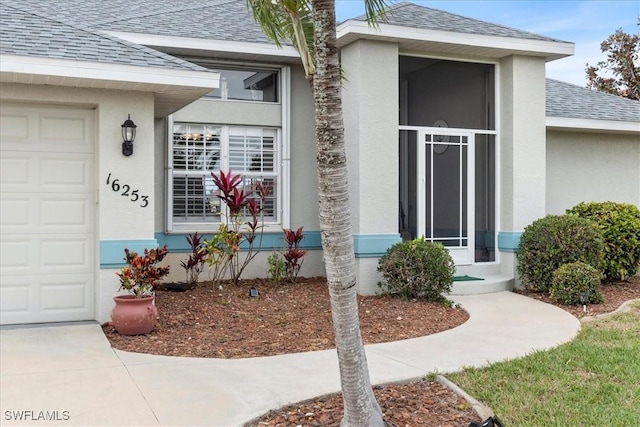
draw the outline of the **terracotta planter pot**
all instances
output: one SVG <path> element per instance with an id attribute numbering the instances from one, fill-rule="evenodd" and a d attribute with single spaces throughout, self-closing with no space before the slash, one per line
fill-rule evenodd
<path id="1" fill-rule="evenodd" d="M 157 315 L 157 309 L 154 304 L 154 296 L 136 298 L 130 294 L 125 296 L 115 296 L 114 300 L 116 304 L 111 313 L 112 322 L 118 333 L 125 335 L 137 335 L 150 333 L 154 326 Z"/>

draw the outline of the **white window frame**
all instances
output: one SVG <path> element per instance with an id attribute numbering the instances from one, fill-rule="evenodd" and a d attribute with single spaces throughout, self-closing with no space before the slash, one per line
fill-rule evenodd
<path id="1" fill-rule="evenodd" d="M 291 71 L 289 66 L 279 67 L 280 89 L 279 99 L 282 111 L 280 127 L 274 126 L 262 126 L 250 123 L 242 124 L 224 124 L 212 122 L 207 124 L 221 126 L 227 129 L 231 127 L 246 127 L 276 129 L 276 143 L 278 147 L 277 160 L 274 160 L 277 171 L 276 175 L 278 180 L 277 199 L 277 218 L 275 222 L 265 223 L 264 232 L 281 232 L 283 228 L 290 228 L 290 105 L 291 101 L 290 86 Z M 166 196 L 165 211 L 165 233 L 170 234 L 177 234 L 198 232 L 205 233 L 215 232 L 220 222 L 173 223 L 173 132 L 174 118 L 171 114 L 166 121 L 166 165 L 164 198 Z M 223 159 L 228 156 L 228 145 L 223 135 L 223 150 L 221 170 L 228 172 L 228 160 Z M 206 102 L 229 102 L 224 100 L 207 98 Z"/>

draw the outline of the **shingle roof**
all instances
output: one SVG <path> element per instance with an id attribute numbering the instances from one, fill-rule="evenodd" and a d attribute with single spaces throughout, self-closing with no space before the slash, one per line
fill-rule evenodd
<path id="1" fill-rule="evenodd" d="M 613 95 L 600 92 L 557 80 L 546 79 L 546 117 L 585 119 L 636 122 L 640 123 L 640 102 Z"/>
<path id="2" fill-rule="evenodd" d="M 241 0 L 195 0 L 188 2 L 173 0 L 61 0 L 52 1 L 32 0 L 0 0 L 0 53 L 31 56 L 203 71 L 207 69 L 166 54 L 104 34 L 102 30 L 244 42 L 271 43 L 264 35 L 246 8 L 246 3 Z M 554 117 L 627 121 L 640 121 L 640 103 L 554 80 L 546 79 L 547 116 Z M 558 40 L 409 3 L 399 3 L 389 8 L 387 23 L 401 26 L 467 33 L 549 41 Z M 363 15 L 355 20 L 365 20 Z"/>
<path id="3" fill-rule="evenodd" d="M 3 0 L 11 2 L 21 9 L 86 28 L 103 31 L 116 31 L 157 35 L 243 42 L 272 43 L 263 33 L 248 10 L 244 0 L 108 0 L 57 0 L 53 1 L 31 0 Z"/>
<path id="4" fill-rule="evenodd" d="M 387 10 L 385 23 L 392 25 L 415 28 L 492 36 L 559 42 L 559 40 L 520 30 L 479 20 L 469 18 L 443 11 L 422 6 L 412 3 L 404 2 L 390 6 Z M 366 21 L 366 16 L 362 15 L 353 19 L 355 20 Z"/>
<path id="5" fill-rule="evenodd" d="M 41 12 L 28 11 L 2 0 L 0 11 L 0 53 L 14 55 L 119 64 L 198 71 L 208 71 L 207 69 L 149 48 L 124 41 L 86 28 L 82 28 L 45 17 Z M 58 2 L 43 2 L 43 5 L 55 4 Z"/>
<path id="6" fill-rule="evenodd" d="M 150 1 L 156 13 L 137 16 L 101 25 L 104 30 L 136 32 L 159 35 L 242 42 L 274 44 L 264 34 L 247 9 L 244 0 L 218 0 L 214 1 L 186 2 L 181 8 L 165 9 L 159 8 L 154 1 Z"/>

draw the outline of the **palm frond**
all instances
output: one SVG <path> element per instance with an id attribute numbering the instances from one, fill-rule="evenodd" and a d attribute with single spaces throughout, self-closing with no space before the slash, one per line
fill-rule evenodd
<path id="1" fill-rule="evenodd" d="M 384 22 L 386 19 L 386 10 L 388 6 L 387 0 L 365 0 L 364 2 L 366 19 L 369 25 L 373 27 L 377 29 L 380 21 Z"/>
<path id="2" fill-rule="evenodd" d="M 313 58 L 313 27 L 310 0 L 247 0 L 247 6 L 252 11 L 255 21 L 259 24 L 265 35 L 280 47 L 284 41 L 292 43 L 300 55 L 308 78 L 314 74 L 315 70 Z"/>

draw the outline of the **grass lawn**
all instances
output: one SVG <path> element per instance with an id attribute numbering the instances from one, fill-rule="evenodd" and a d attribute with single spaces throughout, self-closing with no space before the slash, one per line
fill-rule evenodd
<path id="1" fill-rule="evenodd" d="M 581 331 L 574 341 L 548 351 L 533 353 L 521 359 L 495 364 L 483 369 L 471 368 L 446 376 L 477 399 L 491 407 L 499 418 L 508 426 L 557 426 L 561 427 L 596 426 L 640 426 L 640 302 L 635 302 L 631 311 L 595 321 L 583 323 Z"/>

